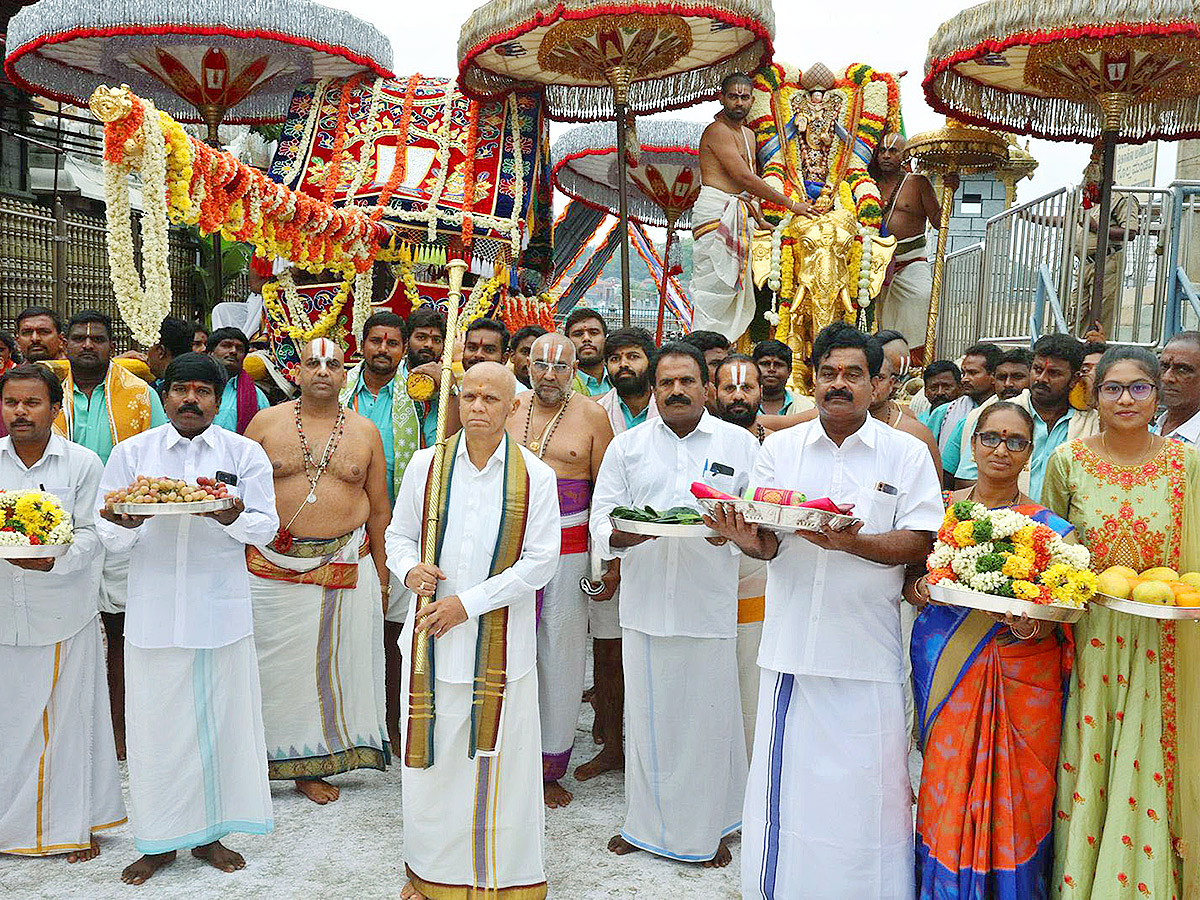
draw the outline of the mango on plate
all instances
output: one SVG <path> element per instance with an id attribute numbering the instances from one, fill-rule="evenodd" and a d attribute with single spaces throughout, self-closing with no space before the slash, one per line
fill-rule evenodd
<path id="1" fill-rule="evenodd" d="M 1106 570 L 1099 575 L 1097 581 L 1097 592 L 1123 599 L 1128 599 L 1132 590 L 1129 577 L 1122 572 L 1117 570 L 1120 567 L 1113 567 Z"/>
<path id="2" fill-rule="evenodd" d="M 1179 574 L 1169 567 L 1162 566 L 1149 569 L 1141 573 L 1140 577 L 1144 580 L 1154 580 L 1166 582 L 1176 581 L 1180 580 Z"/>
<path id="3" fill-rule="evenodd" d="M 1134 588 L 1131 597 L 1134 601 L 1162 605 L 1174 605 L 1174 595 L 1167 583 L 1159 580 L 1144 580 Z"/>
<path id="4" fill-rule="evenodd" d="M 1200 592 L 1193 591 L 1191 592 L 1184 592 L 1176 594 L 1174 600 L 1175 606 L 1180 607 L 1200 607 Z"/>
<path id="5" fill-rule="evenodd" d="M 1188 572 L 1180 575 L 1180 580 L 1193 586 L 1198 591 L 1200 591 L 1200 572 Z"/>
<path id="6" fill-rule="evenodd" d="M 1104 573 L 1116 572 L 1121 574 L 1128 578 L 1138 577 L 1139 573 L 1131 567 L 1120 565 L 1115 565 L 1107 568 Z"/>

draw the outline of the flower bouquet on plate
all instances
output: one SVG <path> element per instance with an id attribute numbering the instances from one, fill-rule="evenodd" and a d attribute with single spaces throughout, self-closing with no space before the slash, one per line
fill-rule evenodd
<path id="1" fill-rule="evenodd" d="M 58 498 L 42 491 L 17 490 L 13 491 L 0 491 L 0 558 L 7 556 L 56 555 L 51 548 L 64 548 L 71 543 L 73 536 L 70 518 L 64 511 Z"/>
<path id="2" fill-rule="evenodd" d="M 1097 576 L 1089 569 L 1090 555 L 1084 546 L 1067 543 L 1053 528 L 1012 509 L 991 509 L 971 501 L 959 501 L 949 506 L 934 549 L 929 556 L 927 581 L 933 599 L 1000 612 L 1024 612 L 1036 616 L 1025 604 L 1051 606 L 1082 610 L 1096 592 Z M 963 596 L 963 590 L 1019 602 L 995 610 L 995 604 L 978 604 Z"/>

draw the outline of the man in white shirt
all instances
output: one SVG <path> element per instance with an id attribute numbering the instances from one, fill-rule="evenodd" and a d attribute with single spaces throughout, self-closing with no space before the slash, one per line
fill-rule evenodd
<path id="1" fill-rule="evenodd" d="M 1162 374 L 1161 399 L 1165 410 L 1155 424 L 1155 432 L 1166 437 L 1194 445 L 1200 444 L 1200 331 L 1186 331 L 1175 334 L 1165 345 L 1160 355 Z"/>
<path id="2" fill-rule="evenodd" d="M 653 538 L 614 530 L 609 515 L 616 506 L 650 506 L 657 510 L 698 505 L 689 488 L 699 480 L 727 493 L 739 494 L 747 487 L 759 444 L 748 431 L 711 416 L 705 409 L 709 376 L 701 350 L 678 341 L 664 346 L 650 370 L 660 417 L 616 436 L 609 446 L 599 472 L 590 521 L 593 540 L 601 556 L 622 558 L 622 600 L 620 611 L 625 690 L 627 815 L 621 832 L 610 840 L 608 849 L 620 855 L 640 848 L 676 860 L 724 867 L 732 858 L 723 838 L 738 828 L 747 766 L 736 659 L 738 565 L 736 547 L 719 538 Z"/>
<path id="3" fill-rule="evenodd" d="M 439 478 L 431 478 L 437 447 L 416 452 L 407 468 L 386 537 L 388 566 L 415 596 L 400 642 L 406 657 L 400 701 L 405 763 L 402 785 L 405 820 L 404 851 L 408 880 L 400 895 L 406 899 L 475 896 L 545 898 L 546 884 L 542 850 L 544 821 L 535 620 L 535 595 L 555 574 L 560 546 L 559 504 L 554 470 L 505 434 L 505 422 L 515 409 L 516 378 L 502 364 L 480 361 L 465 374 L 458 401 L 463 429 L 447 441 Z M 438 541 L 431 552 L 436 564 L 423 563 L 425 538 Z M 428 515 L 437 515 L 437 538 L 425 531 Z"/>
<path id="4" fill-rule="evenodd" d="M 907 758 L 909 741 L 904 712 L 899 605 L 905 564 L 923 561 L 944 515 L 937 476 L 929 451 L 917 438 L 884 425 L 868 413 L 882 363 L 881 347 L 852 326 L 839 323 L 823 329 L 814 342 L 812 362 L 819 419 L 767 436 L 751 478 L 756 485 L 803 491 L 810 499 L 828 496 L 837 504 L 851 503 L 862 522 L 840 531 L 801 532 L 781 536 L 719 511 L 712 524 L 750 555 L 769 560 L 765 617 L 759 662 L 762 672 L 754 749 L 743 822 L 743 895 L 748 898 L 813 898 L 817 900 L 907 900 L 913 893 L 912 813 Z"/>
<path id="5" fill-rule="evenodd" d="M 73 542 L 60 558 L 11 559 L 0 562 L 0 674 L 6 694 L 0 713 L 0 853 L 40 856 L 66 854 L 69 862 L 90 860 L 100 852 L 94 832 L 124 823 L 125 817 L 114 742 L 96 602 L 99 571 L 93 563 L 100 549 L 95 526 L 95 507 L 103 464 L 95 453 L 51 431 L 62 404 L 63 392 L 58 379 L 44 366 L 29 364 L 13 368 L 0 379 L 0 403 L 8 435 L 0 439 L 0 490 L 41 490 L 56 497 L 73 524 Z"/>
<path id="6" fill-rule="evenodd" d="M 225 382 L 224 367 L 206 354 L 186 353 L 172 360 L 164 376 L 164 406 L 169 423 L 120 442 L 111 454 L 101 482 L 102 493 L 125 487 L 141 474 L 196 482 L 200 476 L 224 481 L 236 497 L 231 508 L 205 514 L 152 516 L 116 515 L 105 506 L 98 528 L 102 543 L 113 552 L 131 551 L 126 627 L 126 694 L 130 804 L 135 846 L 144 855 L 121 873 L 125 883 L 142 884 L 184 847 L 219 870 L 230 872 L 245 867 L 244 857 L 219 843 L 228 832 L 267 833 L 273 828 L 245 546 L 269 541 L 278 529 L 271 465 L 263 449 L 252 440 L 212 424 Z"/>

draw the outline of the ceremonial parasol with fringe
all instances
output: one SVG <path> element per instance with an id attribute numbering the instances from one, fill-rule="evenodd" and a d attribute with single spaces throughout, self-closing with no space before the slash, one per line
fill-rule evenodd
<path id="1" fill-rule="evenodd" d="M 481 99 L 498 96 L 525 82 L 543 85 L 550 118 L 572 121 L 611 119 L 625 124 L 628 113 L 645 114 L 683 107 L 715 96 L 724 77 L 733 72 L 751 72 L 770 61 L 775 22 L 770 0 L 703 0 L 693 3 L 664 4 L 647 0 L 493 0 L 476 10 L 461 28 L 458 47 L 460 83 L 463 92 Z M 621 236 L 623 324 L 628 325 L 630 316 L 626 178 L 616 179 Z M 626 128 L 616 128 L 616 154 L 619 168 L 626 164 Z"/>
<path id="2" fill-rule="evenodd" d="M 1200 137 L 1200 28 L 1194 2 L 1182 0 L 1097 0 L 1084 4 L 1067 0 L 989 0 L 944 22 L 930 40 L 923 83 L 927 101 L 936 110 L 972 124 L 1054 140 L 1101 141 L 1103 150 L 1099 223 L 1109 223 L 1116 143 Z M 1099 320 L 1104 290 L 1103 265 L 1097 265 L 1087 322 Z M 1109 229 L 1102 224 L 1096 231 L 1096 260 L 1106 257 Z"/>
<path id="3" fill-rule="evenodd" d="M 702 123 L 669 119 L 647 119 L 638 124 L 639 150 L 626 169 L 629 217 L 645 225 L 664 227 L 667 231 L 657 324 L 657 341 L 661 342 L 667 293 L 671 269 L 671 252 L 676 227 L 690 227 L 690 213 L 701 187 L 698 165 L 699 144 L 704 128 Z M 559 191 L 592 207 L 616 214 L 619 210 L 616 126 L 615 122 L 599 122 L 578 126 L 563 134 L 552 147 L 552 178 Z"/>
<path id="4" fill-rule="evenodd" d="M 279 123 L 286 118 L 293 91 L 306 78 L 349 77 L 366 71 L 382 77 L 391 77 L 392 51 L 390 41 L 373 26 L 345 12 L 304 0 L 257 0 L 253 3 L 224 3 L 217 0 L 40 0 L 13 15 L 7 30 L 5 71 L 11 81 L 24 91 L 83 107 L 98 86 L 124 83 L 179 121 L 205 123 L 209 145 L 219 148 L 218 125 Z M 218 234 L 212 259 L 214 283 L 220 286 L 221 254 Z"/>

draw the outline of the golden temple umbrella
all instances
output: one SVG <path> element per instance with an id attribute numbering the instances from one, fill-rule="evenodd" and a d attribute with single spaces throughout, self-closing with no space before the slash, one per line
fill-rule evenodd
<path id="1" fill-rule="evenodd" d="M 1086 4 L 1067 0 L 989 0 L 944 22 L 930 40 L 923 84 L 928 103 L 936 110 L 972 124 L 1054 140 L 1102 141 L 1103 157 L 1096 260 L 1106 258 L 1115 151 L 1117 142 L 1139 143 L 1150 140 L 1200 137 L 1200 79 L 1196 65 L 1200 50 L 1200 27 L 1194 2 L 1187 0 L 1098 0 Z M 1103 265 L 1097 265 L 1087 322 L 1099 320 L 1104 290 Z"/>
<path id="2" fill-rule="evenodd" d="M 980 173 L 994 170 L 1009 161 L 1007 138 L 1003 136 L 981 128 L 966 126 L 949 119 L 943 128 L 915 135 L 908 140 L 905 153 L 907 158 L 914 159 L 923 172 L 942 176 L 941 207 L 937 251 L 934 265 L 923 360 L 926 364 L 934 359 L 933 355 L 950 214 L 954 191 L 945 184 L 945 176 L 952 174 Z"/>
<path id="3" fill-rule="evenodd" d="M 631 160 L 626 170 L 627 178 L 628 216 L 644 224 L 667 229 L 657 323 L 657 341 L 661 342 L 670 276 L 670 254 L 677 227 L 689 228 L 691 209 L 697 199 L 701 185 L 698 167 L 699 142 L 705 127 L 703 123 L 671 119 L 648 119 L 638 124 L 639 151 L 635 162 Z M 582 125 L 565 132 L 552 147 L 552 178 L 555 186 L 565 194 L 592 207 L 619 214 L 618 177 L 615 122 L 599 122 Z"/>
<path id="4" fill-rule="evenodd" d="M 464 93 L 482 100 L 498 96 L 525 82 L 543 86 L 550 118 L 572 121 L 614 120 L 625 123 L 629 112 L 644 114 L 684 107 L 716 95 L 723 77 L 735 71 L 750 73 L 771 59 L 775 20 L 770 0 L 707 0 L 687 5 L 638 0 L 493 0 L 477 9 L 462 26 L 458 46 L 460 86 Z M 617 178 L 621 241 L 623 325 L 630 321 L 628 226 L 626 178 Z M 618 165 L 623 169 L 626 162 L 626 128 L 618 127 L 616 138 Z"/>

